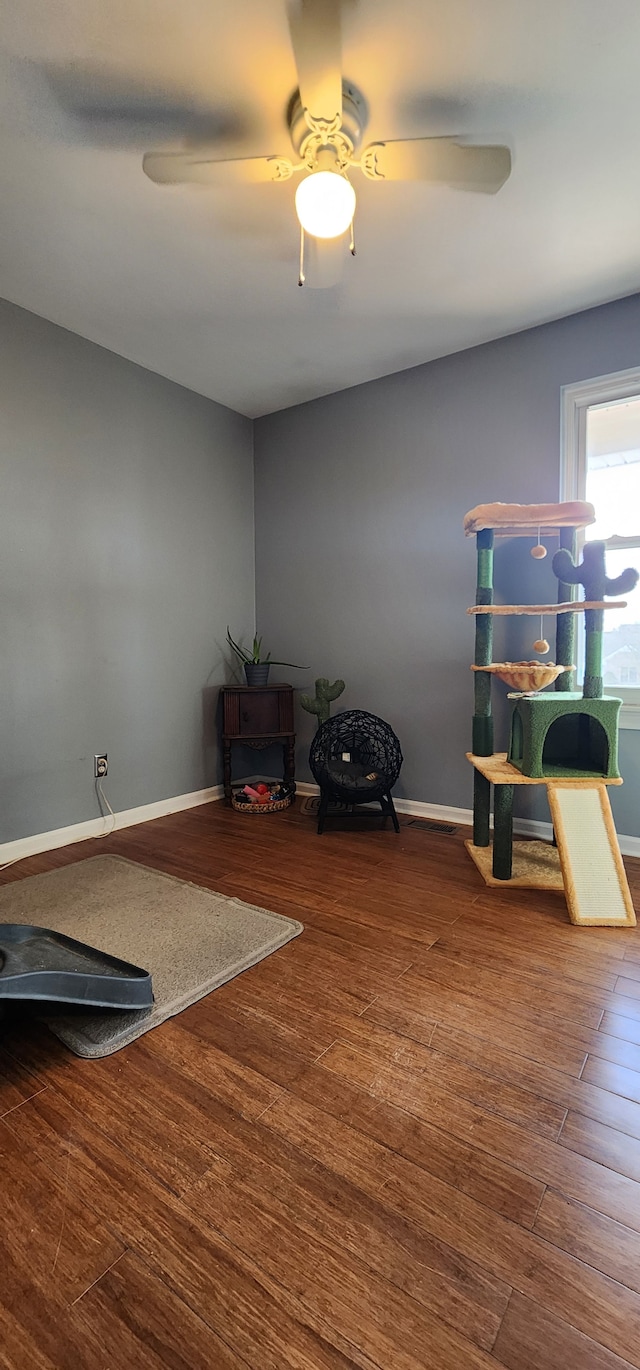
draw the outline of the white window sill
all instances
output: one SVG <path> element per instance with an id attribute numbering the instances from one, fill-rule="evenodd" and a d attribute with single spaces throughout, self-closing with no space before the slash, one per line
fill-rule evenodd
<path id="1" fill-rule="evenodd" d="M 620 730 L 640 730 L 640 704 L 623 704 L 620 713 Z"/>

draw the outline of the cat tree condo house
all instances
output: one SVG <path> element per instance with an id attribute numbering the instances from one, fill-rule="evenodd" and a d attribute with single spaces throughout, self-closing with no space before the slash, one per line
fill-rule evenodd
<path id="1" fill-rule="evenodd" d="M 513 505 L 496 503 L 478 506 L 465 515 L 465 535 L 477 537 L 477 601 L 467 612 L 475 617 L 474 706 L 472 752 L 466 754 L 474 769 L 474 840 L 465 845 L 488 885 L 564 890 L 572 923 L 596 926 L 635 926 L 636 919 L 613 821 L 607 787 L 623 783 L 618 770 L 618 729 L 621 700 L 604 694 L 602 664 L 604 611 L 625 607 L 625 602 L 606 598 L 633 590 L 639 575 L 631 568 L 612 581 L 606 575 L 604 542 L 585 542 L 581 561 L 577 557 L 577 532 L 595 521 L 593 506 L 582 501 L 549 505 Z M 535 538 L 530 555 L 539 560 L 547 555 L 540 538 L 558 536 L 560 545 L 551 562 L 559 584 L 556 604 L 495 604 L 493 593 L 493 550 L 495 537 Z M 542 633 L 545 616 L 556 623 L 556 661 L 493 662 L 493 623 L 497 616 L 526 615 L 540 618 L 541 631 L 532 649 L 544 657 L 550 648 Z M 545 785 L 557 844 L 513 841 L 513 798 L 516 785 Z M 496 675 L 511 688 L 512 707 L 508 753 L 495 752 L 491 683 Z M 576 615 L 585 615 L 585 670 L 583 691 L 575 691 Z M 578 584 L 583 586 L 585 599 L 575 598 Z M 493 845 L 490 829 L 493 785 Z"/>

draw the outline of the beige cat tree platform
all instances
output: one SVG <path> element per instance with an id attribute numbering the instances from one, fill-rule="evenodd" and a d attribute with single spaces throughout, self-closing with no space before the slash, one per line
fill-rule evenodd
<path id="1" fill-rule="evenodd" d="M 577 531 L 595 521 L 592 505 L 576 502 L 553 505 L 518 505 L 494 504 L 478 506 L 464 517 L 465 535 L 476 535 L 478 568 L 476 602 L 467 612 L 475 618 L 473 751 L 466 754 L 474 769 L 474 837 L 466 846 L 487 885 L 564 890 L 571 922 L 586 926 L 635 926 L 636 919 L 614 825 L 606 786 L 623 783 L 618 771 L 617 750 L 620 700 L 604 695 L 602 676 L 603 612 L 626 605 L 604 597 L 633 589 L 639 577 L 631 568 L 613 581 L 605 576 L 604 543 L 589 542 L 580 563 L 576 561 Z M 531 554 L 538 560 L 547 555 L 540 536 L 558 534 L 561 545 L 552 562 L 560 584 L 556 605 L 493 605 L 493 549 L 495 536 L 536 538 Z M 556 624 L 556 662 L 492 663 L 494 615 L 552 615 Z M 541 842 L 513 842 L 512 805 L 516 785 L 546 786 L 557 847 Z M 514 690 L 509 753 L 494 753 L 491 690 L 495 674 Z M 575 614 L 585 614 L 586 642 L 585 682 L 582 694 L 574 691 Z M 544 656 L 550 647 L 541 635 L 533 649 Z M 493 792 L 494 838 L 490 841 L 491 788 Z M 585 600 L 574 599 L 577 584 L 584 585 Z M 542 686 L 553 683 L 555 690 L 540 694 Z"/>

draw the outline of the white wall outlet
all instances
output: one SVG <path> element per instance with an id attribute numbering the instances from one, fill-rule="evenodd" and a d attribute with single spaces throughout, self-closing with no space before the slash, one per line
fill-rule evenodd
<path id="1" fill-rule="evenodd" d="M 108 773 L 108 755 L 106 754 L 94 755 L 94 778 L 98 779 L 106 777 Z"/>

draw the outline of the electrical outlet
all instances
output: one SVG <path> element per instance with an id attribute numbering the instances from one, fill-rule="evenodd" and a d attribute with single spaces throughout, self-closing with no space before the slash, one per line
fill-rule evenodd
<path id="1" fill-rule="evenodd" d="M 108 757 L 106 753 L 99 755 L 94 755 L 94 778 L 98 779 L 106 777 L 108 773 Z"/>

